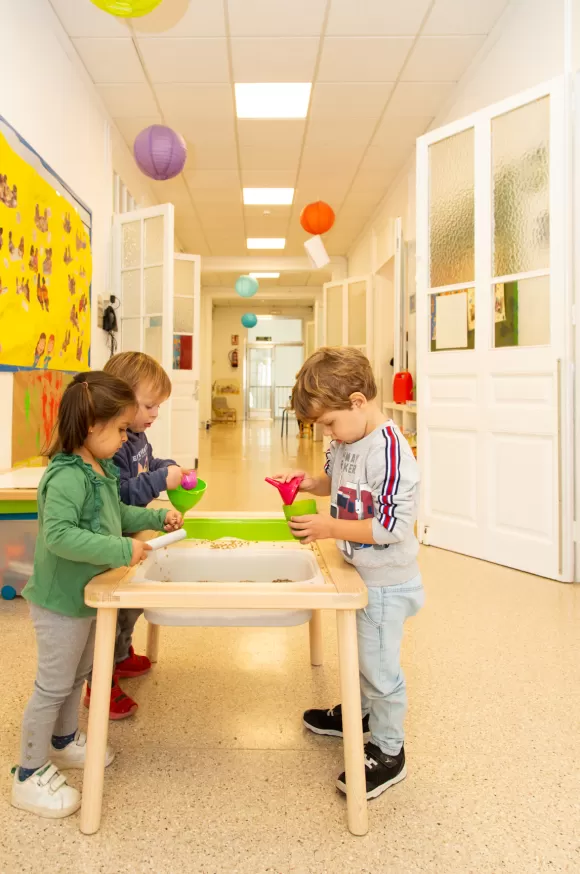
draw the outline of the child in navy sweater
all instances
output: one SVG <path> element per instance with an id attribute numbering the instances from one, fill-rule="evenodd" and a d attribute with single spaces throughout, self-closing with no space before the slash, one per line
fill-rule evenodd
<path id="1" fill-rule="evenodd" d="M 113 458 L 120 471 L 120 493 L 123 504 L 145 507 L 165 490 L 178 487 L 185 472 L 173 460 L 155 458 L 146 433 L 158 417 L 160 405 L 171 395 L 171 383 L 164 369 L 151 357 L 141 352 L 125 352 L 114 356 L 106 363 L 105 372 L 124 380 L 135 392 L 138 404 L 136 416 L 127 432 L 127 440 Z M 114 675 L 111 694 L 110 719 L 116 720 L 128 717 L 137 710 L 138 704 L 119 687 L 119 679 L 137 677 L 149 672 L 152 662 L 145 656 L 136 654 L 131 643 L 136 622 L 143 611 L 139 609 L 120 609 L 118 613 Z M 84 703 L 88 707 L 90 703 L 90 679 Z"/>

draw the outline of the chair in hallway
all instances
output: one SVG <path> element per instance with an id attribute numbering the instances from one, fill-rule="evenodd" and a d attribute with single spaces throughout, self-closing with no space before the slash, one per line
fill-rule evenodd
<path id="1" fill-rule="evenodd" d="M 225 397 L 218 396 L 212 398 L 212 420 L 214 423 L 225 422 L 232 422 L 235 424 L 237 421 L 237 414 L 235 410 L 229 406 Z"/>

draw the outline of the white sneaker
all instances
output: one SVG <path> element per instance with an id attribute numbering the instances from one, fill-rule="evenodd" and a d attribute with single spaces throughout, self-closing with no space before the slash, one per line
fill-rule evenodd
<path id="1" fill-rule="evenodd" d="M 77 769 L 82 769 L 85 767 L 87 734 L 77 729 L 74 740 L 63 749 L 56 749 L 51 745 L 50 754 L 51 760 L 60 770 Z M 115 751 L 107 744 L 105 766 L 109 766 L 115 758 Z"/>
<path id="2" fill-rule="evenodd" d="M 78 810 L 81 804 L 81 796 L 79 791 L 67 784 L 65 777 L 50 761 L 24 781 L 20 781 L 17 767 L 14 774 L 11 803 L 16 808 L 34 813 L 45 818 L 63 818 L 73 814 Z"/>

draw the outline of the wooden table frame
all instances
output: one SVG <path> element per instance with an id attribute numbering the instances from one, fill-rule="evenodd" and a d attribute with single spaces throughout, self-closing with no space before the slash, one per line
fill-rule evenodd
<path id="1" fill-rule="evenodd" d="M 100 827 L 109 716 L 111 678 L 113 667 L 117 612 L 121 608 L 166 609 L 279 609 L 336 610 L 344 741 L 344 756 L 347 785 L 347 814 L 349 830 L 356 835 L 366 835 L 368 828 L 357 640 L 356 611 L 367 605 L 367 590 L 357 572 L 343 560 L 333 541 L 323 541 L 310 548 L 291 542 L 250 544 L 251 548 L 313 549 L 324 578 L 324 583 L 316 584 L 204 583 L 133 582 L 136 569 L 122 568 L 96 576 L 85 588 L 85 602 L 98 610 L 86 760 L 84 776 L 80 828 L 84 834 L 94 834 Z M 187 541 L 179 544 L 179 549 L 207 547 L 207 542 Z M 157 632 L 152 629 L 149 644 L 152 651 L 157 644 Z"/>

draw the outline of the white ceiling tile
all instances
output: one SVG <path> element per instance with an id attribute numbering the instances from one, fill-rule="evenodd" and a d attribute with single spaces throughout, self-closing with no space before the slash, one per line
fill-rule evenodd
<path id="1" fill-rule="evenodd" d="M 308 175 L 319 172 L 339 172 L 347 175 L 354 172 L 365 150 L 365 146 L 343 146 L 339 143 L 331 146 L 320 147 L 307 145 L 304 150 L 301 167 L 302 171 Z"/>
<path id="2" fill-rule="evenodd" d="M 311 121 L 334 121 L 339 118 L 348 118 L 357 119 L 363 117 L 370 117 L 377 118 L 383 109 L 392 90 L 393 83 L 317 83 L 313 90 L 310 114 Z"/>
<path id="3" fill-rule="evenodd" d="M 434 81 L 451 82 L 458 81 L 474 58 L 485 40 L 485 36 L 460 36 L 456 37 L 423 37 L 418 40 L 408 64 L 403 72 L 402 82 L 421 81 Z"/>
<path id="4" fill-rule="evenodd" d="M 242 168 L 242 181 L 243 187 L 262 188 L 285 188 L 294 187 L 296 175 L 294 170 L 290 169 L 283 170 L 279 169 L 265 170 L 263 168 L 253 169 L 248 169 Z"/>
<path id="5" fill-rule="evenodd" d="M 285 237 L 288 227 L 289 217 L 279 218 L 272 216 L 256 216 L 250 217 L 246 216 L 245 223 L 246 232 L 248 237 L 258 238 L 273 237 Z"/>
<path id="6" fill-rule="evenodd" d="M 252 148 L 285 149 L 298 151 L 301 146 L 305 128 L 305 120 L 238 120 L 238 137 L 241 148 Z"/>
<path id="7" fill-rule="evenodd" d="M 384 145 L 391 148 L 395 154 L 407 149 L 410 143 L 414 146 L 414 141 L 426 131 L 432 121 L 432 116 L 396 116 L 387 112 L 373 140 L 373 145 Z"/>
<path id="8" fill-rule="evenodd" d="M 134 83 L 145 83 L 146 79 L 137 53 L 130 38 L 117 38 L 113 39 L 97 38 L 79 38 L 72 41 L 93 81 L 97 84 L 113 83 L 117 84 Z"/>
<path id="9" fill-rule="evenodd" d="M 327 34 L 353 36 L 360 35 L 413 35 L 417 33 L 431 0 L 406 0 L 402 3 L 395 0 L 333 0 L 328 21 Z"/>
<path id="10" fill-rule="evenodd" d="M 158 117 L 158 108 L 150 87 L 146 84 L 111 84 L 96 86 L 99 93 L 109 113 L 115 118 Z"/>
<path id="11" fill-rule="evenodd" d="M 388 113 L 397 116 L 411 116 L 415 115 L 435 117 L 441 106 L 454 88 L 454 83 L 428 82 L 400 82 L 396 88 L 388 105 Z"/>
<path id="12" fill-rule="evenodd" d="M 222 3 L 205 0 L 165 0 L 159 6 L 146 16 L 132 19 L 132 27 L 140 34 L 164 37 L 212 37 L 225 35 L 225 23 Z"/>
<path id="13" fill-rule="evenodd" d="M 210 272 L 202 271 L 201 276 L 201 282 L 203 287 L 220 287 L 221 283 L 221 278 L 219 274 Z"/>
<path id="14" fill-rule="evenodd" d="M 163 111 L 177 117 L 181 115 L 185 117 L 198 118 L 204 120 L 230 118 L 234 119 L 234 104 L 231 84 L 177 84 L 156 84 L 155 90 Z"/>
<path id="15" fill-rule="evenodd" d="M 240 150 L 240 161 L 243 174 L 246 170 L 258 170 L 262 169 L 271 170 L 282 168 L 289 170 L 297 171 L 300 151 L 300 146 L 288 147 L 283 145 L 279 147 L 258 146 L 242 147 Z"/>
<path id="16" fill-rule="evenodd" d="M 51 4 L 62 25 L 70 37 L 112 37 L 129 35 L 127 24 L 121 19 L 115 17 L 99 9 L 91 3 L 74 0 L 51 0 Z"/>
<path id="17" fill-rule="evenodd" d="M 339 142 L 343 145 L 355 145 L 366 144 L 372 136 L 378 117 L 362 117 L 357 119 L 354 124 L 352 119 L 341 117 L 333 119 L 314 119 L 309 123 L 306 141 L 306 145 L 323 146 Z"/>
<path id="18" fill-rule="evenodd" d="M 352 192 L 358 193 L 371 192 L 384 189 L 388 183 L 387 183 L 385 175 L 380 169 L 370 168 L 361 168 L 354 179 L 351 191 L 347 199 L 347 204 Z"/>
<path id="19" fill-rule="evenodd" d="M 314 37 L 308 38 L 232 38 L 231 43 L 234 81 L 238 83 L 281 82 L 311 82 L 313 77 L 319 39 Z"/>
<path id="20" fill-rule="evenodd" d="M 199 144 L 218 145 L 235 144 L 235 131 L 233 119 L 217 119 L 207 123 L 201 120 L 174 116 L 167 112 L 166 117 L 169 124 L 178 129 L 187 142 L 193 145 Z"/>
<path id="21" fill-rule="evenodd" d="M 369 170 L 380 169 L 386 173 L 390 173 L 400 167 L 407 157 L 413 154 L 414 146 L 414 141 L 410 141 L 403 145 L 394 145 L 389 144 L 380 146 L 379 145 L 371 146 L 367 151 L 361 165 L 361 170 Z"/>
<path id="22" fill-rule="evenodd" d="M 318 174 L 307 176 L 301 172 L 295 198 L 296 209 L 299 210 L 312 201 L 322 200 L 330 204 L 336 212 L 344 198 L 352 179 L 352 174 L 336 173 L 330 174 Z"/>
<path id="23" fill-rule="evenodd" d="M 115 118 L 114 120 L 125 142 L 132 150 L 135 139 L 140 132 L 147 127 L 153 124 L 162 124 L 160 116 L 151 115 L 153 116 L 147 116 L 135 118 Z"/>
<path id="24" fill-rule="evenodd" d="M 220 83 L 229 81 L 229 72 L 226 40 L 221 38 L 207 38 L 203 39 L 189 38 L 139 38 L 139 44 L 151 81 L 155 83 Z"/>
<path id="25" fill-rule="evenodd" d="M 217 210 L 223 207 L 241 208 L 241 189 L 230 188 L 228 189 L 197 189 L 192 193 L 195 204 L 213 204 Z"/>
<path id="26" fill-rule="evenodd" d="M 327 0 L 268 0 L 228 0 L 231 36 L 317 36 L 321 32 Z"/>
<path id="27" fill-rule="evenodd" d="M 429 17 L 423 34 L 430 35 L 464 35 L 488 34 L 508 4 L 509 0 L 464 0 L 436 0 L 435 6 Z"/>
<path id="28" fill-rule="evenodd" d="M 283 280 L 283 284 L 287 286 L 299 287 L 303 287 L 307 285 L 310 273 L 306 272 L 285 272 L 281 275 L 280 280 Z"/>
<path id="29" fill-rule="evenodd" d="M 400 38 L 372 37 L 349 38 L 332 37 L 325 39 L 318 76 L 319 82 L 391 82 L 396 79 L 412 45 L 412 39 Z"/>
<path id="30" fill-rule="evenodd" d="M 223 144 L 201 143 L 198 142 L 194 143 L 188 142 L 188 161 L 193 167 L 201 169 L 236 169 L 238 165 L 237 152 L 234 143 Z"/>
<path id="31" fill-rule="evenodd" d="M 244 205 L 244 214 L 247 218 L 262 217 L 266 213 L 270 214 L 266 217 L 279 219 L 288 220 L 292 212 L 292 206 L 287 205 L 283 206 Z"/>
<path id="32" fill-rule="evenodd" d="M 213 170 L 194 168 L 188 170 L 184 173 L 186 181 L 194 193 L 199 190 L 204 189 L 220 189 L 241 188 L 238 171 L 236 170 Z"/>

